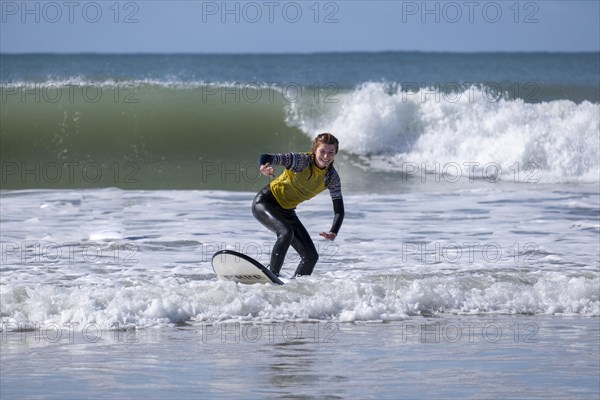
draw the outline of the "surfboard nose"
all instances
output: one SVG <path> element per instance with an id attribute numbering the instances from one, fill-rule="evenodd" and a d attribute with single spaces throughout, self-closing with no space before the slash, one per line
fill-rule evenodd
<path id="1" fill-rule="evenodd" d="M 220 250 L 213 254 L 212 261 L 212 266 L 214 271 L 219 279 L 233 281 L 246 284 L 265 283 L 273 283 L 283 285 L 284 283 L 280 280 L 276 274 L 251 257 L 244 254 L 230 250 Z"/>

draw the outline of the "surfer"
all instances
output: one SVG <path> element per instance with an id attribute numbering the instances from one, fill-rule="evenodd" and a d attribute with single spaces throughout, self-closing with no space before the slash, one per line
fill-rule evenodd
<path id="1" fill-rule="evenodd" d="M 252 212 L 256 219 L 278 236 L 272 251 L 269 268 L 278 277 L 290 244 L 297 252 L 301 260 L 293 276 L 311 275 L 319 256 L 311 237 L 299 219 L 295 211 L 297 205 L 312 198 L 328 188 L 333 202 L 334 217 L 331 229 L 327 232 L 321 232 L 320 236 L 332 241 L 336 238 L 344 218 L 344 208 L 341 190 L 341 181 L 333 163 L 339 148 L 339 141 L 329 133 L 321 133 L 314 139 L 311 153 L 262 154 L 259 161 L 261 174 L 274 178 L 274 164 L 285 167 L 284 172 L 259 191 L 252 204 Z"/>

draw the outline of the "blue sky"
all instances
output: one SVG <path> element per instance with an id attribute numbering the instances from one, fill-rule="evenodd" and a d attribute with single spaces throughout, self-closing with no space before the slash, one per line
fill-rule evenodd
<path id="1" fill-rule="evenodd" d="M 6 53 L 45 52 L 150 53 L 269 53 L 348 51 L 446 51 L 450 52 L 495 51 L 600 51 L 600 1 L 377 1 L 195 1 L 65 1 L 1 1 L 0 51 Z"/>

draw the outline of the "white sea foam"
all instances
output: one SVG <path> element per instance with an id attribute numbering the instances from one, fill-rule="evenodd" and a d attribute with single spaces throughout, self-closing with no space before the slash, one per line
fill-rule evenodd
<path id="1" fill-rule="evenodd" d="M 191 321 L 211 322 L 224 321 L 296 321 L 327 320 L 343 322 L 404 320 L 414 316 L 435 313 L 478 314 L 555 314 L 595 316 L 600 315 L 597 297 L 598 279 L 572 278 L 561 276 L 541 276 L 535 284 L 501 281 L 488 277 L 433 277 L 410 280 L 392 275 L 344 279 L 324 277 L 306 278 L 281 287 L 241 286 L 231 282 L 193 281 L 164 277 L 158 282 L 150 282 L 146 279 L 131 280 L 131 286 L 103 287 L 99 282 L 69 286 L 38 285 L 31 287 L 10 286 L 2 290 L 4 328 L 22 328 L 56 324 L 62 326 L 76 321 L 80 328 L 93 323 L 105 329 L 133 326 L 143 327 Z"/>
<path id="2" fill-rule="evenodd" d="M 79 330 L 91 325 L 107 329 L 228 321 L 334 321 L 338 322 L 395 321 L 439 313 L 472 314 L 550 314 L 600 316 L 597 233 L 593 215 L 597 210 L 597 197 L 584 190 L 580 192 L 461 190 L 448 194 L 420 192 L 398 195 L 346 195 L 347 219 L 336 243 L 314 240 L 322 256 L 313 276 L 289 281 L 284 286 L 242 285 L 216 280 L 209 263 L 213 252 L 224 247 L 240 250 L 267 264 L 273 241 L 272 234 L 258 225 L 248 210 L 253 193 L 201 192 L 144 192 L 112 190 L 7 192 L 3 197 L 2 213 L 11 217 L 3 221 L 2 252 L 3 257 L 0 313 L 4 330 L 37 329 L 67 325 Z M 321 212 L 331 205 L 327 196 L 320 196 L 299 208 L 300 217 L 312 233 L 331 221 Z M 288 277 L 299 259 L 291 250 L 282 273 Z"/>
<path id="3" fill-rule="evenodd" d="M 587 102 L 579 104 L 565 100 L 537 103 L 526 103 L 519 99 L 509 99 L 491 94 L 484 89 L 473 86 L 461 92 L 445 93 L 435 89 L 420 89 L 416 92 L 404 91 L 397 87 L 380 83 L 365 83 L 349 93 L 340 93 L 332 103 L 297 102 L 289 105 L 287 122 L 312 137 L 315 132 L 333 131 L 341 142 L 341 149 L 364 157 L 366 163 L 372 167 L 410 172 L 422 166 L 430 170 L 438 170 L 451 175 L 456 172 L 456 165 L 462 167 L 460 173 L 480 171 L 491 168 L 502 173 L 500 179 L 514 179 L 516 173 L 520 178 L 535 182 L 597 182 L 600 178 L 600 105 Z"/>

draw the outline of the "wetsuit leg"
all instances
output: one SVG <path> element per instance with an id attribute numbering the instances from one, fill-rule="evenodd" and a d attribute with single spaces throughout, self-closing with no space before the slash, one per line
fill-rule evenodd
<path id="1" fill-rule="evenodd" d="M 284 261 L 285 257 L 294 237 L 294 229 L 285 216 L 286 211 L 279 206 L 267 187 L 259 192 L 254 199 L 252 206 L 252 212 L 256 219 L 262 224 L 277 235 L 277 239 L 274 245 L 271 256 L 269 268 L 273 272 L 278 276 Z"/>
<path id="2" fill-rule="evenodd" d="M 318 253 L 309 234 L 297 216 L 294 210 L 283 209 L 278 203 L 267 186 L 256 195 L 252 205 L 252 212 L 256 219 L 262 224 L 277 235 L 277 239 L 273 247 L 270 262 L 270 269 L 278 276 L 289 248 L 291 244 L 299 255 L 301 259 L 294 276 L 311 275 L 318 260 Z"/>
<path id="3" fill-rule="evenodd" d="M 290 221 L 294 231 L 294 235 L 291 244 L 300 256 L 301 260 L 295 272 L 294 276 L 311 275 L 319 257 L 318 253 L 312 240 L 309 234 L 296 215 L 294 220 Z"/>

